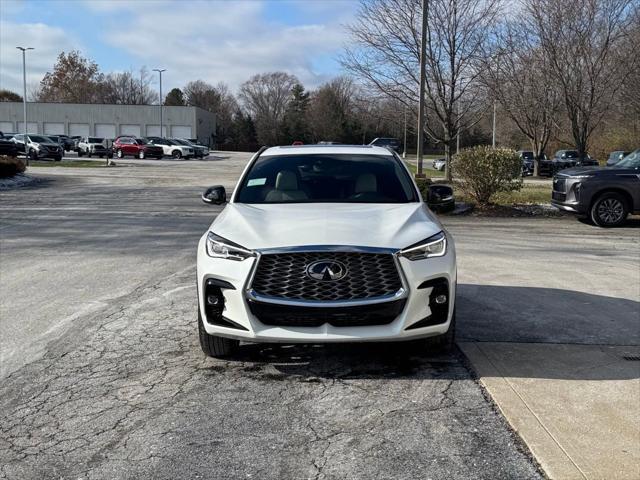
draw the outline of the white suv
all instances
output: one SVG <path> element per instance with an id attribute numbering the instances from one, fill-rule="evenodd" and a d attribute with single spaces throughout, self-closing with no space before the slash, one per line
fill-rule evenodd
<path id="1" fill-rule="evenodd" d="M 456 259 L 453 240 L 424 202 L 404 163 L 393 151 L 376 146 L 311 146 L 275 147 L 260 151 L 249 162 L 229 202 L 200 240 L 197 255 L 198 317 L 200 341 L 203 351 L 210 356 L 230 355 L 242 339 L 251 342 L 335 342 L 408 340 L 429 337 L 432 344 L 444 347 L 452 346 L 455 330 Z M 201 199 L 207 203 L 221 204 L 227 202 L 224 187 L 214 186 L 205 191 Z"/>
<path id="2" fill-rule="evenodd" d="M 160 146 L 163 148 L 163 152 L 165 156 L 170 156 L 175 159 L 187 158 L 191 158 L 195 156 L 195 151 L 193 147 L 183 145 L 169 139 L 157 137 L 147 137 L 148 143 Z"/>

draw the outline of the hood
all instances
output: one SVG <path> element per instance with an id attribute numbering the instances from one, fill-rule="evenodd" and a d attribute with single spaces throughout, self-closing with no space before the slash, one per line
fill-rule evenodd
<path id="1" fill-rule="evenodd" d="M 611 167 L 591 166 L 585 167 L 579 167 L 567 169 L 563 170 L 556 175 L 561 176 L 574 176 L 590 174 L 601 175 L 615 175 L 629 173 L 629 169 Z"/>
<path id="2" fill-rule="evenodd" d="M 401 249 L 427 238 L 441 231 L 442 227 L 439 222 L 423 203 L 414 202 L 401 204 L 347 204 L 343 203 L 283 204 L 228 204 L 211 226 L 210 230 L 222 237 L 250 249 L 256 249 L 313 245 L 338 245 L 361 246 Z"/>

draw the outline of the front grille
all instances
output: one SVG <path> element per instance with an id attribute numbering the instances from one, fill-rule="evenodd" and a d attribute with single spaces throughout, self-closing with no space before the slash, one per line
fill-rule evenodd
<path id="1" fill-rule="evenodd" d="M 403 310 L 406 300 L 402 299 L 383 303 L 354 306 L 323 308 L 272 304 L 250 301 L 249 305 L 253 314 L 265 325 L 297 327 L 318 327 L 327 323 L 337 327 L 386 325 L 392 322 Z"/>
<path id="2" fill-rule="evenodd" d="M 383 253 L 335 252 L 298 252 L 294 253 L 263 254 L 260 258 L 251 287 L 258 294 L 290 300 L 334 301 L 368 299 L 392 295 L 402 289 L 402 283 L 392 255 Z M 320 280 L 312 278 L 307 274 L 307 269 L 310 264 L 320 261 L 334 261 L 342 263 L 346 268 L 346 274 L 343 278 L 335 280 Z"/>
<path id="3" fill-rule="evenodd" d="M 559 192 L 565 192 L 566 184 L 566 179 L 562 178 L 555 178 L 553 181 L 553 190 Z"/>

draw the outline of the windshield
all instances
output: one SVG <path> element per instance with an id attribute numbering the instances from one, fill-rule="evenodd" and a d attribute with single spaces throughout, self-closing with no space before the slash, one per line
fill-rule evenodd
<path id="1" fill-rule="evenodd" d="M 566 151 L 565 154 L 566 158 L 577 158 L 578 156 L 578 152 L 576 151 Z"/>
<path id="2" fill-rule="evenodd" d="M 29 135 L 29 139 L 31 142 L 38 143 L 56 143 L 52 141 L 52 140 L 48 138 L 43 136 Z"/>
<path id="3" fill-rule="evenodd" d="M 524 159 L 532 160 L 534 157 L 533 152 L 531 151 L 524 151 L 521 153 L 521 157 Z"/>
<path id="4" fill-rule="evenodd" d="M 103 142 L 103 138 L 95 137 L 89 137 L 88 139 L 88 143 L 101 143 Z"/>
<path id="5" fill-rule="evenodd" d="M 190 146 L 186 141 L 179 139 L 172 139 L 171 141 L 179 145 Z"/>
<path id="6" fill-rule="evenodd" d="M 139 145 L 145 145 L 149 143 L 146 140 L 142 139 L 134 139 L 134 142 Z"/>
<path id="7" fill-rule="evenodd" d="M 628 155 L 623 159 L 618 162 L 615 166 L 617 168 L 640 168 L 640 149 L 638 149 Z"/>
<path id="8" fill-rule="evenodd" d="M 262 204 L 269 203 L 405 203 L 418 201 L 418 196 L 407 172 L 394 157 L 351 154 L 308 154 L 304 155 L 269 156 L 260 157 L 243 179 L 236 201 L 242 203 Z"/>

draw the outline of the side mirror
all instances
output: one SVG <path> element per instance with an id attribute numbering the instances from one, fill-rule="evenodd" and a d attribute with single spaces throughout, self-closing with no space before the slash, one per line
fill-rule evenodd
<path id="1" fill-rule="evenodd" d="M 218 185 L 207 188 L 202 195 L 202 201 L 209 204 L 214 204 L 218 205 L 222 204 L 226 202 L 226 192 L 224 186 Z"/>
<path id="2" fill-rule="evenodd" d="M 431 209 L 437 212 L 444 212 L 453 210 L 455 208 L 455 204 L 453 188 L 447 185 L 430 185 L 428 188 L 426 202 Z"/>

